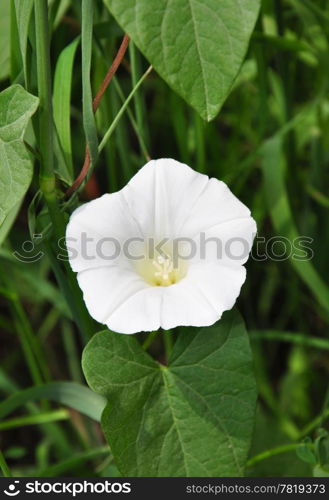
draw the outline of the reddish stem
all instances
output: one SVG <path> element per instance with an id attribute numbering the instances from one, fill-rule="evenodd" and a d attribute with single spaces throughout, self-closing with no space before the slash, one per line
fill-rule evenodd
<path id="1" fill-rule="evenodd" d="M 104 79 L 93 101 L 93 112 L 95 113 L 99 106 L 104 94 L 124 57 L 126 51 L 128 47 L 129 41 L 129 36 L 125 34 L 121 44 L 115 58 Z M 66 198 L 70 197 L 81 185 L 87 175 L 91 165 L 91 161 L 90 154 L 88 146 L 86 146 L 85 154 L 85 158 L 83 166 L 79 174 L 73 183 L 68 189 L 66 193 Z"/>

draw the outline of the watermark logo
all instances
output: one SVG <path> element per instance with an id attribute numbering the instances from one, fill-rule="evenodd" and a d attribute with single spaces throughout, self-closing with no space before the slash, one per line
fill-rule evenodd
<path id="1" fill-rule="evenodd" d="M 4 494 L 11 497 L 17 496 L 20 492 L 16 485 L 19 485 L 20 481 L 19 480 L 15 480 L 13 483 L 9 484 L 8 489 L 6 489 L 4 490 Z"/>
<path id="2" fill-rule="evenodd" d="M 63 261 L 73 261 L 79 258 L 86 262 L 101 261 L 105 264 L 114 261 L 122 257 L 129 261 L 158 260 L 159 256 L 165 259 L 169 256 L 174 269 L 178 268 L 179 262 L 184 261 L 216 259 L 218 261 L 240 261 L 245 262 L 250 254 L 251 259 L 259 262 L 268 260 L 277 262 L 281 262 L 289 259 L 301 261 L 311 260 L 314 256 L 312 246 L 313 238 L 306 236 L 301 236 L 291 240 L 282 236 L 275 236 L 268 239 L 257 234 L 248 239 L 240 237 L 234 237 L 223 239 L 216 237 L 207 237 L 203 231 L 196 237 L 165 238 L 161 239 L 134 237 L 123 240 L 119 240 L 113 237 L 107 237 L 95 239 L 82 232 L 79 238 L 62 238 L 57 241 L 57 259 Z M 37 243 L 42 240 L 42 234 L 34 234 L 32 240 L 24 241 L 19 249 L 12 253 L 16 259 L 24 263 L 34 263 L 43 258 L 44 254 Z"/>

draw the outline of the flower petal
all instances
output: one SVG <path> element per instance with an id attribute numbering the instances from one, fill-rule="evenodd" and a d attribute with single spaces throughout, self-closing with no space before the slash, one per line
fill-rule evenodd
<path id="1" fill-rule="evenodd" d="M 176 326 L 208 326 L 213 324 L 222 317 L 223 312 L 232 308 L 240 292 L 241 287 L 245 280 L 246 276 L 246 269 L 242 266 L 231 268 L 216 264 L 206 263 L 202 263 L 191 266 L 186 277 L 176 285 L 169 287 L 164 291 L 162 309 L 162 327 L 165 329 L 170 329 Z"/>
<path id="2" fill-rule="evenodd" d="M 248 259 L 257 230 L 256 223 L 252 217 L 241 217 L 217 224 L 200 233 L 197 238 L 194 238 L 197 250 L 195 258 L 191 259 L 190 263 L 201 261 L 212 262 L 216 262 L 223 265 L 236 266 L 243 265 Z"/>
<path id="3" fill-rule="evenodd" d="M 210 180 L 207 176 L 196 172 L 186 165 L 171 159 L 160 159 L 148 162 L 130 181 L 122 191 L 131 212 L 138 222 L 143 233 L 146 238 L 153 237 L 157 239 L 166 237 L 173 238 L 178 235 L 179 228 L 183 225 L 196 201 L 201 195 Z"/>
<path id="4" fill-rule="evenodd" d="M 112 330 L 121 333 L 130 334 L 145 331 L 153 331 L 161 327 L 167 330 L 180 326 L 204 326 L 211 325 L 219 319 L 224 311 L 232 308 L 239 293 L 246 276 L 245 268 L 241 266 L 236 268 L 225 267 L 217 264 L 203 263 L 191 266 L 188 276 L 175 285 L 167 287 L 153 287 L 148 285 L 133 272 L 129 270 L 123 270 L 116 266 L 86 270 L 78 274 L 79 285 L 83 291 L 86 305 L 92 317 Z"/>
<path id="5" fill-rule="evenodd" d="M 99 322 L 106 325 L 110 328 L 121 333 L 134 333 L 148 328 L 149 323 L 152 330 L 152 310 L 135 311 L 134 306 L 134 301 L 130 302 L 132 298 L 138 297 L 139 293 L 150 290 L 153 292 L 156 288 L 151 287 L 139 276 L 134 271 L 115 266 L 110 266 L 91 269 L 78 273 L 78 279 L 79 285 L 83 292 L 84 300 L 91 316 Z M 136 314 L 142 314 L 144 323 L 141 329 L 138 325 L 132 331 L 130 326 L 135 324 Z M 116 317 L 116 310 L 124 312 L 118 316 L 120 322 L 112 321 L 112 317 Z"/>
<path id="6" fill-rule="evenodd" d="M 205 188 L 190 210 L 188 218 L 180 229 L 180 234 L 186 237 L 196 237 L 203 231 L 209 231 L 216 226 L 231 221 L 242 218 L 243 219 L 250 217 L 250 210 L 233 194 L 225 183 L 216 179 L 212 178 L 208 182 Z"/>
<path id="7" fill-rule="evenodd" d="M 136 237 L 141 237 L 139 228 L 135 221 L 131 216 L 121 192 L 110 194 L 106 194 L 99 198 L 91 201 L 83 205 L 74 211 L 67 226 L 66 235 L 66 240 L 70 258 L 70 263 L 73 270 L 77 272 L 87 269 L 111 265 L 119 259 L 122 261 L 121 265 L 132 266 L 130 261 L 117 253 L 122 250 L 123 243 L 133 236 Z M 140 245 L 144 248 L 144 244 Z"/>

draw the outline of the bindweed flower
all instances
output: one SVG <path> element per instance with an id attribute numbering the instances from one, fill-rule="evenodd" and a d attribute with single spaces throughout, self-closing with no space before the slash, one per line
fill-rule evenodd
<path id="1" fill-rule="evenodd" d="M 239 294 L 246 277 L 246 271 L 243 264 L 247 261 L 257 227 L 250 214 L 250 210 L 234 196 L 225 183 L 196 172 L 186 165 L 171 159 L 160 159 L 148 162 L 121 191 L 105 195 L 82 206 L 73 212 L 67 227 L 66 240 L 71 267 L 76 272 L 86 305 L 92 317 L 113 331 L 130 334 L 142 331 L 154 331 L 161 327 L 166 330 L 179 326 L 207 326 L 217 321 L 224 311 L 232 308 Z"/>

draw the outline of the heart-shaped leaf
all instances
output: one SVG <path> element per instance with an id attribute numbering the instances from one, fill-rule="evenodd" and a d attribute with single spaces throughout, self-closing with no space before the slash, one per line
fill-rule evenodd
<path id="1" fill-rule="evenodd" d="M 129 35 L 141 51 L 165 81 L 207 120 L 211 120 L 216 116 L 229 93 L 244 58 L 257 17 L 261 0 L 158 0 L 154 2 L 147 0 L 105 0 L 105 3 L 119 24 Z"/>
<path id="2" fill-rule="evenodd" d="M 105 331 L 95 335 L 84 351 L 83 360 L 84 373 L 91 388 L 108 399 L 108 404 L 102 416 L 102 426 L 121 473 L 128 476 L 242 476 L 252 433 L 256 394 L 248 337 L 240 316 L 234 312 L 227 312 L 215 326 L 201 329 L 185 329 L 177 338 L 168 367 L 161 365 L 152 359 L 142 348 L 136 338 Z"/>
<path id="3" fill-rule="evenodd" d="M 24 134 L 29 121 L 36 110 L 38 106 L 39 99 L 30 94 L 19 85 L 14 85 L 0 93 L 0 204 L 0 226 L 14 208 L 22 199 L 26 192 L 31 181 L 33 170 L 30 158 L 23 141 Z"/>

